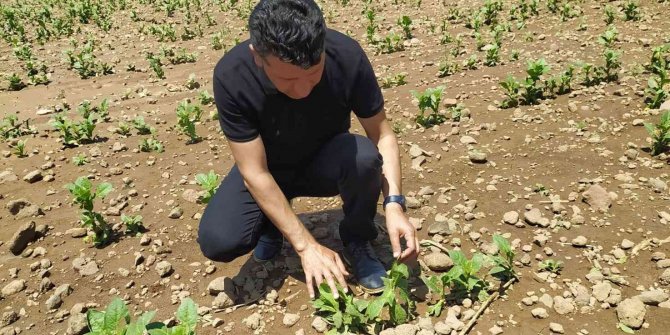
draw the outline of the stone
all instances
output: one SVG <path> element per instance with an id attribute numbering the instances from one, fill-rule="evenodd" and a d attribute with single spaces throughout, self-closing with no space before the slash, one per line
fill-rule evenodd
<path id="1" fill-rule="evenodd" d="M 207 289 L 210 295 L 215 296 L 222 292 L 226 292 L 230 294 L 235 292 L 235 288 L 234 283 L 231 278 L 224 276 L 213 279 L 208 285 Z"/>
<path id="2" fill-rule="evenodd" d="M 519 213 L 515 211 L 508 211 L 510 212 L 506 212 L 503 216 L 503 221 L 504 223 L 513 225 L 517 223 L 519 219 Z"/>
<path id="3" fill-rule="evenodd" d="M 115 142 L 112 147 L 112 151 L 114 152 L 118 152 L 127 150 L 127 146 L 123 143 L 119 142 Z"/>
<path id="4" fill-rule="evenodd" d="M 96 262 L 92 260 L 92 261 L 87 262 L 82 266 L 78 269 L 81 276 L 91 276 L 97 274 L 99 270 L 99 268 Z"/>
<path id="5" fill-rule="evenodd" d="M 431 270 L 440 272 L 449 270 L 453 266 L 453 262 L 449 256 L 441 252 L 434 252 L 429 254 L 424 257 L 424 261 L 426 264 Z"/>
<path id="6" fill-rule="evenodd" d="M 45 305 L 47 308 L 47 310 L 54 310 L 59 308 L 62 304 L 62 299 L 59 294 L 54 294 L 48 298 L 45 303 Z"/>
<path id="7" fill-rule="evenodd" d="M 670 110 L 670 99 L 667 99 L 659 108 L 660 111 L 663 111 Z"/>
<path id="8" fill-rule="evenodd" d="M 85 333 L 88 329 L 87 319 L 86 314 L 75 314 L 71 316 L 68 320 L 68 326 L 66 332 L 69 335 L 81 335 Z"/>
<path id="9" fill-rule="evenodd" d="M 546 309 L 540 307 L 532 310 L 531 313 L 535 318 L 544 319 L 548 318 L 549 316 L 548 311 L 547 313 Z"/>
<path id="10" fill-rule="evenodd" d="M 624 239 L 621 243 L 621 249 L 626 250 L 633 248 L 635 245 L 635 243 L 627 239 Z"/>
<path id="11" fill-rule="evenodd" d="M 2 318 L 0 320 L 0 328 L 3 327 L 8 326 L 12 324 L 18 320 L 19 318 L 18 314 L 15 311 L 12 310 L 5 312 L 2 314 Z"/>
<path id="12" fill-rule="evenodd" d="M 17 199 L 9 201 L 6 205 L 6 207 L 12 215 L 17 215 L 22 209 L 31 205 L 31 203 L 27 200 L 23 198 L 19 199 Z"/>
<path id="13" fill-rule="evenodd" d="M 587 245 L 588 241 L 589 240 L 585 237 L 580 235 L 572 240 L 572 245 L 576 247 L 584 247 Z"/>
<path id="14" fill-rule="evenodd" d="M 582 193 L 583 201 L 589 204 L 593 210 L 607 212 L 612 203 L 612 200 L 609 193 L 601 186 L 596 184 L 591 186 L 588 190 Z"/>
<path id="15" fill-rule="evenodd" d="M 156 264 L 155 269 L 161 278 L 165 277 L 170 275 L 173 271 L 172 266 L 169 262 L 165 261 L 161 261 Z"/>
<path id="16" fill-rule="evenodd" d="M 629 327 L 634 329 L 638 329 L 642 326 L 646 313 L 646 309 L 644 303 L 640 300 L 636 298 L 630 298 L 623 300 L 619 305 L 616 310 L 619 321 L 625 325 Z"/>
<path id="17" fill-rule="evenodd" d="M 473 137 L 466 135 L 460 138 L 460 143 L 467 145 L 470 144 L 477 144 L 477 142 Z"/>
<path id="18" fill-rule="evenodd" d="M 452 330 L 452 328 L 443 322 L 441 321 L 440 321 L 435 324 L 434 329 L 437 334 L 443 335 L 447 335 L 451 334 Z"/>
<path id="19" fill-rule="evenodd" d="M 662 259 L 664 260 L 659 260 L 657 263 L 657 268 L 661 269 L 670 268 L 670 259 Z"/>
<path id="20" fill-rule="evenodd" d="M 312 323 L 311 324 L 312 328 L 314 328 L 317 332 L 322 333 L 326 332 L 328 329 L 328 325 L 324 319 L 320 317 L 315 317 Z"/>
<path id="21" fill-rule="evenodd" d="M 670 298 L 669 295 L 661 290 L 651 290 L 649 291 L 645 291 L 638 295 L 636 298 L 643 302 L 644 304 L 651 305 L 655 306 L 666 301 Z"/>
<path id="22" fill-rule="evenodd" d="M 553 308 L 553 299 L 549 294 L 545 293 L 539 298 L 539 302 L 543 304 L 548 308 Z"/>
<path id="23" fill-rule="evenodd" d="M 0 184 L 2 184 L 17 181 L 19 177 L 10 170 L 6 170 L 1 172 L 0 173 Z"/>
<path id="24" fill-rule="evenodd" d="M 6 285 L 4 286 L 0 292 L 2 295 L 2 297 L 8 297 L 15 294 L 20 292 L 26 289 L 26 281 L 22 279 L 18 279 L 10 282 Z"/>
<path id="25" fill-rule="evenodd" d="M 490 328 L 489 329 L 489 333 L 492 335 L 498 335 L 503 333 L 505 331 L 502 328 L 496 325 Z"/>
<path id="26" fill-rule="evenodd" d="M 417 145 L 413 144 L 410 148 L 409 150 L 409 154 L 412 159 L 419 157 L 424 155 L 424 151 Z"/>
<path id="27" fill-rule="evenodd" d="M 242 324 L 246 326 L 248 328 L 252 330 L 256 330 L 260 328 L 261 326 L 262 316 L 257 311 L 246 318 L 242 319 Z"/>
<path id="28" fill-rule="evenodd" d="M 200 200 L 200 196 L 199 192 L 193 189 L 185 189 L 182 193 L 182 198 L 187 201 L 192 203 L 196 203 Z"/>
<path id="29" fill-rule="evenodd" d="M 23 180 L 29 183 L 34 183 L 43 179 L 43 176 L 41 170 L 37 169 L 39 170 L 34 170 L 30 172 L 23 177 Z"/>
<path id="30" fill-rule="evenodd" d="M 212 308 L 218 309 L 222 309 L 234 306 L 234 299 L 226 292 L 220 291 L 215 298 L 212 303 Z"/>
<path id="31" fill-rule="evenodd" d="M 592 291 L 593 289 L 593 295 L 596 299 L 596 300 L 600 302 L 604 302 L 609 296 L 610 293 L 612 289 L 610 282 L 606 281 L 604 281 L 600 283 L 593 286 Z"/>
<path id="32" fill-rule="evenodd" d="M 539 208 L 533 208 L 530 210 L 525 212 L 524 215 L 524 220 L 529 224 L 542 227 L 548 227 L 550 223 L 550 221 L 546 218 L 542 217 L 542 214 Z"/>
<path id="33" fill-rule="evenodd" d="M 666 182 L 660 179 L 656 178 L 649 178 L 648 182 L 651 188 L 657 193 L 664 193 L 668 190 L 668 186 Z"/>
<path id="34" fill-rule="evenodd" d="M 17 230 L 9 241 L 8 246 L 11 253 L 15 255 L 20 255 L 30 242 L 34 240 L 36 236 L 35 229 L 35 222 L 31 221 L 23 225 Z"/>
<path id="35" fill-rule="evenodd" d="M 73 238 L 78 238 L 85 237 L 87 234 L 87 229 L 82 227 L 75 227 L 77 228 L 72 228 L 68 229 L 65 233 Z"/>
<path id="36" fill-rule="evenodd" d="M 300 315 L 298 314 L 296 314 L 286 313 L 283 318 L 283 324 L 288 327 L 291 327 L 297 323 L 300 319 Z"/>
<path id="37" fill-rule="evenodd" d="M 670 268 L 668 269 L 666 269 L 661 275 L 659 279 L 659 283 L 663 285 L 670 285 Z"/>
<path id="38" fill-rule="evenodd" d="M 402 324 L 395 327 L 395 332 L 393 332 L 397 335 L 416 335 L 419 330 L 419 326 L 412 324 Z"/>
<path id="39" fill-rule="evenodd" d="M 554 299 L 554 309 L 559 315 L 563 315 L 571 313 L 575 311 L 575 307 L 571 300 L 564 298 L 560 296 L 555 296 Z"/>
<path id="40" fill-rule="evenodd" d="M 486 163 L 487 161 L 487 156 L 485 152 L 477 151 L 471 151 L 468 153 L 468 157 L 472 163 Z"/>
<path id="41" fill-rule="evenodd" d="M 169 214 L 168 217 L 172 219 L 177 219 L 181 218 L 183 214 L 183 210 L 180 207 L 176 207 L 172 209 Z"/>
<path id="42" fill-rule="evenodd" d="M 559 334 L 564 334 L 564 329 L 562 325 L 557 323 L 550 323 L 549 326 L 551 332 Z"/>

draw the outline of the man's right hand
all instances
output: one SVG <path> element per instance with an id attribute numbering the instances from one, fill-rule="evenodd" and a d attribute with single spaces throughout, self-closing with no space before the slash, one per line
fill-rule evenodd
<path id="1" fill-rule="evenodd" d="M 345 277 L 349 275 L 339 255 L 339 254 L 315 241 L 311 241 L 301 250 L 297 252 L 301 259 L 302 266 L 306 277 L 306 283 L 310 297 L 312 300 L 315 296 L 314 285 L 319 286 L 325 281 L 328 283 L 335 298 L 339 297 L 336 285 L 336 280 L 347 293 L 347 287 Z"/>

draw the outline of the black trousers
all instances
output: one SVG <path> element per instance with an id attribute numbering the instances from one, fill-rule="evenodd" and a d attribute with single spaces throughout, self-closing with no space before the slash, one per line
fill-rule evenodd
<path id="1" fill-rule="evenodd" d="M 340 194 L 343 202 L 344 218 L 339 227 L 340 236 L 343 242 L 374 240 L 378 235 L 373 222 L 382 185 L 382 157 L 375 146 L 367 137 L 348 133 L 343 133 L 336 136 L 323 145 L 310 163 L 289 173 L 273 174 L 280 188 L 288 200 L 302 196 L 311 197 L 328 197 Z M 224 179 L 206 207 L 200 222 L 197 240 L 205 257 L 215 261 L 229 262 L 251 251 L 256 245 L 261 235 L 280 238 L 281 233 L 262 211 L 244 184 L 241 174 L 235 165 Z"/>

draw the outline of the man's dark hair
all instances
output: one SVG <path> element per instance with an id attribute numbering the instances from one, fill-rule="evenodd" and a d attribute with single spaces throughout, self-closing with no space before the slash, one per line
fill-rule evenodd
<path id="1" fill-rule="evenodd" d="M 263 57 L 270 54 L 283 61 L 306 69 L 319 63 L 321 55 L 324 49 L 326 26 L 321 9 L 313 0 L 262 0 L 256 5 L 249 18 L 249 27 L 251 43 L 256 51 Z"/>

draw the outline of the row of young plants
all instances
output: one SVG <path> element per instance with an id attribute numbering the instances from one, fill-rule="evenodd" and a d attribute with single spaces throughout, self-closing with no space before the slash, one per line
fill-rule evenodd
<path id="1" fill-rule="evenodd" d="M 65 184 L 65 188 L 71 193 L 73 203 L 79 207 L 80 211 L 80 225 L 94 233 L 86 237 L 85 242 L 90 242 L 97 247 L 101 247 L 110 243 L 114 237 L 114 233 L 111 226 L 107 221 L 103 214 L 95 210 L 95 200 L 103 200 L 114 189 L 111 183 L 105 182 L 95 185 L 86 177 L 80 176 L 72 183 Z M 207 204 L 214 194 L 219 185 L 219 176 L 212 171 L 205 173 L 198 173 L 195 177 L 196 183 L 201 186 L 203 193 L 199 200 L 200 203 Z M 139 235 L 145 231 L 143 221 L 143 217 L 139 215 L 128 216 L 121 214 L 121 222 L 125 228 L 125 234 L 133 236 Z"/>
<path id="2" fill-rule="evenodd" d="M 409 285 L 410 271 L 405 264 L 394 262 L 384 281 L 384 291 L 377 297 L 371 300 L 359 299 L 339 288 L 337 299 L 326 282 L 319 287 L 319 296 L 313 303 L 315 314 L 322 317 L 331 327 L 327 334 L 355 333 L 360 334 L 376 334 L 384 329 L 406 323 L 416 318 L 416 303 L 411 295 Z M 467 298 L 473 298 L 483 302 L 494 289 L 494 285 L 479 273 L 482 269 L 489 268 L 488 274 L 500 280 L 501 287 L 519 278 L 514 269 L 514 260 L 515 254 L 507 240 L 499 235 L 494 235 L 493 240 L 500 250 L 499 255 L 487 256 L 476 252 L 469 260 L 460 250 L 451 250 L 449 254 L 455 264 L 447 273 L 420 277 L 429 290 L 432 301 L 427 312 L 427 316 L 439 316 L 449 300 L 457 301 Z"/>
<path id="3" fill-rule="evenodd" d="M 157 321 L 152 321 L 156 315 L 156 311 L 149 311 L 143 313 L 133 321 L 129 310 L 125 303 L 122 299 L 115 297 L 103 311 L 92 309 L 88 310 L 86 314 L 87 327 L 89 331 L 84 335 L 192 335 L 196 335 L 196 327 L 199 321 L 199 317 L 197 312 L 198 306 L 189 298 L 184 298 L 177 310 L 175 315 L 177 322 L 176 326 Z"/>

